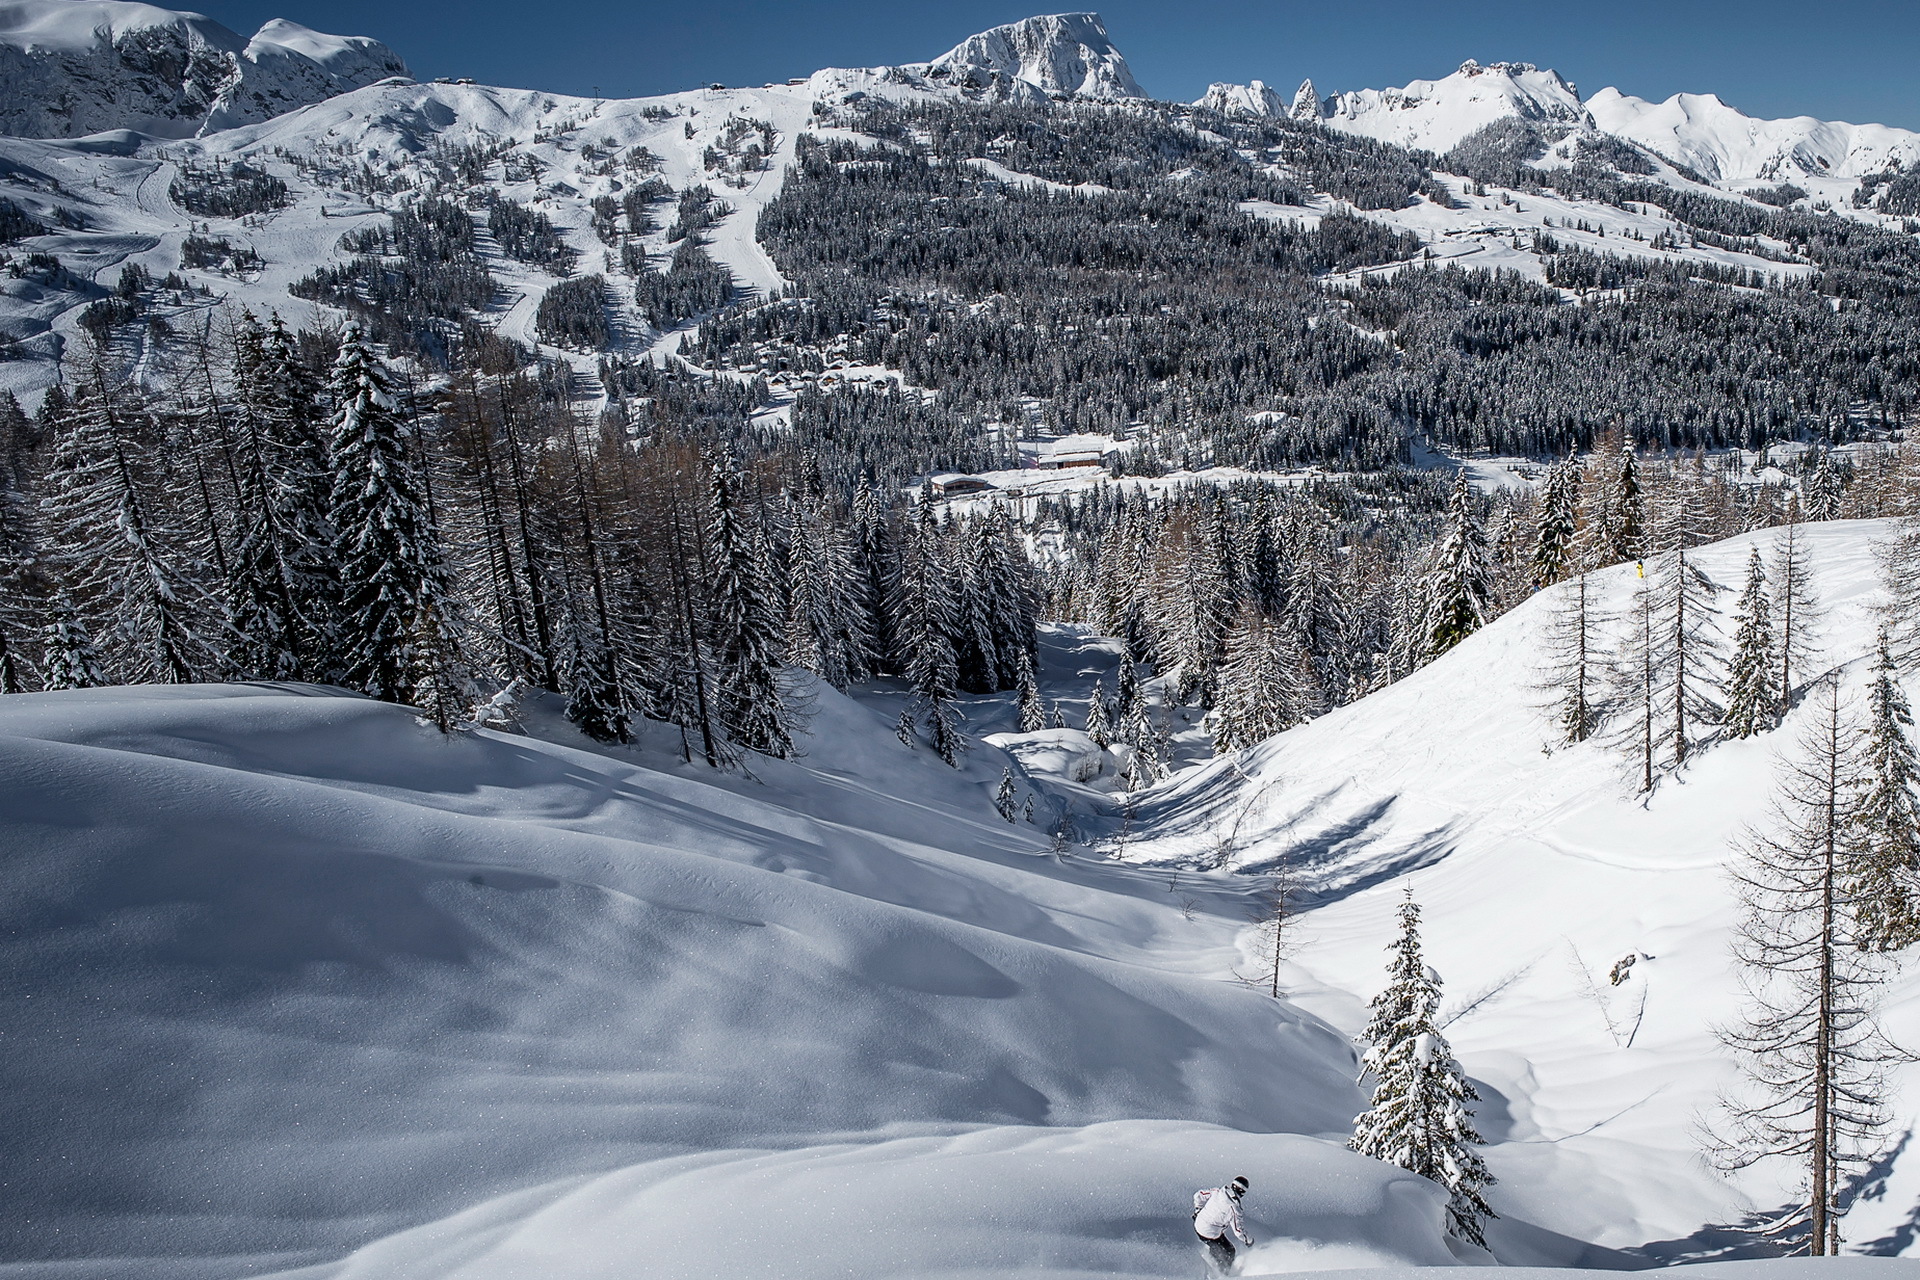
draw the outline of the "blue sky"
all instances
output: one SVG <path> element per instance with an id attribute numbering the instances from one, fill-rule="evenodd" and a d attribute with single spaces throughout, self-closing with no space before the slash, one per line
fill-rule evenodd
<path id="1" fill-rule="evenodd" d="M 1588 93 L 1609 84 L 1654 100 L 1676 92 L 1712 92 L 1752 115 L 1804 114 L 1920 129 L 1920 0 L 1606 0 L 1596 3 L 1501 0 L 1322 0 L 1314 4 L 1212 0 L 1117 0 L 1097 7 L 1144 88 L 1157 97 L 1192 100 L 1213 80 L 1263 79 L 1288 91 L 1308 76 L 1324 91 L 1394 85 L 1445 74 L 1465 59 L 1528 61 L 1557 69 Z M 826 65 L 869 65 L 930 59 L 974 31 L 1051 9 L 1038 3 L 847 0 L 833 4 L 746 0 L 624 0 L 476 0 L 396 4 L 357 0 L 159 0 L 201 10 L 243 32 L 276 15 L 336 33 L 374 35 L 392 44 L 420 76 L 470 76 L 487 83 L 625 96 L 665 92 L 714 81 L 747 85 L 801 75 Z"/>

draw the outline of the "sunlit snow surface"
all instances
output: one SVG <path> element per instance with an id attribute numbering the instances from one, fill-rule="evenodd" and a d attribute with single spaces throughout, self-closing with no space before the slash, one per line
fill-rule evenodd
<path id="1" fill-rule="evenodd" d="M 1789 749 L 1801 720 L 1746 742 L 1715 742 L 1645 799 L 1622 752 L 1607 741 L 1553 748 L 1535 681 L 1551 593 L 1542 593 L 1439 661 L 1389 689 L 1241 754 L 1178 777 L 1141 801 L 1128 858 L 1152 862 L 1227 858 L 1243 870 L 1295 869 L 1314 908 L 1299 924 L 1298 949 L 1282 980 L 1296 1001 L 1349 1030 L 1360 1027 L 1403 886 L 1410 884 L 1426 911 L 1428 956 L 1447 981 L 1450 1038 L 1486 1098 L 1479 1112 L 1502 1211 L 1572 1237 L 1674 1259 L 1709 1255 L 1722 1244 L 1700 1228 L 1791 1203 L 1794 1170 L 1763 1167 L 1728 1183 L 1700 1162 L 1698 1124 L 1734 1076 L 1711 1028 L 1739 1010 L 1727 942 L 1734 909 L 1724 868 L 1730 842 L 1765 816 L 1779 751 Z M 1820 596 L 1829 604 L 1822 668 L 1837 666 L 1857 694 L 1872 646 L 1877 583 L 1868 542 L 1886 527 L 1869 521 L 1801 526 Z M 1908 1143 L 1846 1219 L 1847 1240 L 1873 1252 L 1913 1252 L 1920 1213 L 1920 1161 Z M 1762 531 L 1701 550 L 1696 563 L 1730 590 L 1721 599 L 1729 614 L 1752 544 L 1771 556 L 1778 531 Z M 1884 1023 L 1898 1042 L 1920 1043 L 1920 994 L 1907 964 L 1888 987 Z M 1895 1072 L 1891 1146 L 1915 1123 L 1915 1073 Z M 1638 571 L 1626 564 L 1593 575 L 1604 608 L 1624 609 Z M 1614 987 L 1609 970 L 1634 955 L 1631 977 Z"/>
<path id="2" fill-rule="evenodd" d="M 1610 1267 L 1707 1256 L 1746 1241 L 1716 1228 L 1784 1203 L 1779 1170 L 1725 1183 L 1699 1163 L 1690 1126 L 1728 1076 L 1707 1024 L 1732 1012 L 1723 845 L 1761 806 L 1780 735 L 1712 748 L 1643 807 L 1598 747 L 1546 753 L 1525 676 L 1544 602 L 1533 602 L 1402 685 L 1141 798 L 1126 840 L 1097 788 L 1028 777 L 1044 822 L 1004 824 L 989 803 L 1010 756 L 981 744 L 958 773 L 892 738 L 898 693 L 820 694 L 804 758 L 723 776 L 681 762 L 676 738 L 655 729 L 634 749 L 595 751 L 539 705 L 524 734 L 436 735 L 399 709 L 301 687 L 251 686 L 92 691 L 0 698 L 0 1184 L 0 1278 L 447 1277 L 1199 1276 L 1187 1199 L 1239 1172 L 1250 1177 L 1248 1274 L 1488 1261 L 1442 1241 L 1437 1190 L 1340 1147 L 1360 1097 L 1349 1041 L 1379 980 L 1394 907 L 1409 880 L 1425 906 L 1429 956 L 1448 980 L 1450 1037 L 1481 1088 L 1502 1262 Z M 1223 851 L 1240 872 L 1289 856 L 1311 873 L 1314 893 L 1279 1004 L 1232 978 L 1253 968 L 1241 874 L 1213 869 Z M 1857 674 L 1866 639 L 1871 524 L 1810 527 L 1833 657 Z M 1920 1170 L 1904 1152 L 1846 1221 L 1851 1248 L 1912 1251 Z M 1115 650 L 1070 628 L 1047 632 L 1043 678 L 1071 719 Z M 969 705 L 972 730 L 1018 748 L 1005 696 Z M 1898 982 L 1887 1004 L 1893 1034 L 1920 1040 L 1912 984 Z M 1041 825 L 1065 803 L 1083 839 L 1058 856 Z M 1723 582 L 1744 564 L 1746 539 L 1701 556 Z M 1618 989 L 1605 970 L 1628 951 L 1643 957 Z M 1909 1123 L 1911 1082 L 1900 1078 L 1893 1111 Z M 1617 596 L 1631 568 L 1601 575 Z"/>

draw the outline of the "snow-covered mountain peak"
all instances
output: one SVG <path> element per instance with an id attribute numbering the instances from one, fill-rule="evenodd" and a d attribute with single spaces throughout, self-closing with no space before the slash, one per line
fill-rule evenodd
<path id="1" fill-rule="evenodd" d="M 0 6 L 0 134 L 68 138 L 121 127 L 170 138 L 255 122 L 391 76 L 408 74 L 404 62 L 385 45 L 371 38 L 326 35 L 285 20 L 269 21 L 249 40 L 203 15 L 117 0 L 17 0 Z"/>
<path id="2" fill-rule="evenodd" d="M 1303 81 L 1290 102 L 1261 80 L 1255 79 L 1244 85 L 1222 82 L 1211 83 L 1205 96 L 1193 105 L 1229 116 L 1243 116 L 1259 118 L 1292 118 L 1302 120 L 1319 120 L 1322 114 L 1321 101 L 1311 79 Z"/>
<path id="3" fill-rule="evenodd" d="M 1785 181 L 1805 177 L 1857 178 L 1920 162 L 1920 134 L 1884 125 L 1824 121 L 1808 116 L 1769 120 L 1750 117 L 1712 94 L 1676 94 L 1657 104 L 1609 87 L 1596 93 L 1587 105 L 1598 127 L 1677 161 L 1718 182 Z"/>
<path id="4" fill-rule="evenodd" d="M 1032 17 L 971 36 L 940 57 L 914 68 L 934 80 L 992 92 L 995 97 L 1070 96 L 1107 100 L 1145 97 L 1097 13 L 1069 13 Z"/>
<path id="5" fill-rule="evenodd" d="M 1272 118 L 1285 114 L 1285 103 L 1279 94 L 1261 80 L 1256 79 L 1245 85 L 1222 82 L 1211 83 L 1206 93 L 1195 105 L 1224 115 Z"/>
<path id="6" fill-rule="evenodd" d="M 1311 78 L 1303 80 L 1292 101 L 1291 113 L 1294 118 L 1304 120 L 1318 120 L 1322 114 L 1322 103 Z"/>
<path id="7" fill-rule="evenodd" d="M 1580 126 L 1593 124 L 1575 86 L 1554 71 L 1523 62 L 1480 63 L 1469 59 L 1450 75 L 1439 80 L 1413 82 L 1402 88 L 1368 89 L 1336 94 L 1325 100 L 1321 113 L 1328 126 L 1404 146 L 1444 152 L 1470 134 L 1500 119 L 1514 118 Z"/>

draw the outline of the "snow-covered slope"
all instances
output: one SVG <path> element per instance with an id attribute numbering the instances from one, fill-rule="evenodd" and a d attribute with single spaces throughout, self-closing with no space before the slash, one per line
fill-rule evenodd
<path id="1" fill-rule="evenodd" d="M 1443 152 L 1464 138 L 1496 120 L 1514 118 L 1576 126 L 1591 124 L 1574 86 L 1554 72 L 1525 63 L 1498 62 L 1484 66 L 1470 59 L 1453 73 L 1437 81 L 1416 80 L 1403 88 L 1380 90 L 1366 89 L 1334 94 L 1325 99 L 1320 110 L 1327 126 L 1407 147 Z"/>
<path id="2" fill-rule="evenodd" d="M 753 779 L 682 766 L 673 738 L 606 754 L 537 715 L 540 737 L 435 734 L 402 709 L 304 687 L 234 686 L 106 690 L 0 698 L 0 1124 L 0 1276 L 34 1259 L 66 1276 L 218 1276 L 313 1263 L 398 1232 L 333 1276 L 529 1277 L 643 1275 L 894 1276 L 1053 1270 L 1163 1276 L 1188 1270 L 1185 1197 L 1244 1170 L 1263 1191 L 1252 1215 L 1271 1256 L 1446 1263 L 1433 1187 L 1339 1148 L 1358 1096 L 1348 1043 L 1313 1017 L 1221 977 L 1240 910 L 1228 885 L 1168 889 L 1166 875 L 1051 856 L 1039 825 L 1005 824 L 989 805 L 1006 756 L 980 745 L 962 773 L 895 741 L 887 718 L 824 689 L 800 761 L 755 761 Z"/>
<path id="3" fill-rule="evenodd" d="M 1857 178 L 1920 162 L 1920 134 L 1884 125 L 1829 122 L 1805 116 L 1773 120 L 1751 118 L 1711 94 L 1677 94 L 1657 104 L 1608 88 L 1593 95 L 1586 105 L 1598 127 L 1686 165 L 1710 179 L 1725 183 L 1753 180 L 1783 182 L 1808 177 Z"/>
<path id="4" fill-rule="evenodd" d="M 0 133 L 34 137 L 73 137 L 115 129 L 130 129 L 163 137 L 180 137 L 259 121 L 387 77 L 407 75 L 406 65 L 386 46 L 371 38 L 327 36 L 286 20 L 270 20 L 249 41 L 203 15 L 114 0 L 11 0 L 0 7 Z"/>
<path id="5" fill-rule="evenodd" d="M 1429 959 L 1447 979 L 1450 1039 L 1481 1087 L 1496 1210 L 1595 1244 L 1639 1247 L 1658 1260 L 1698 1259 L 1737 1241 L 1705 1229 L 1791 1203 L 1796 1170 L 1763 1166 L 1729 1183 L 1702 1163 L 1695 1124 L 1732 1079 L 1730 1060 L 1712 1032 L 1740 1003 L 1727 943 L 1734 912 L 1726 871 L 1730 842 L 1765 816 L 1779 751 L 1790 750 L 1802 713 L 1780 730 L 1745 741 L 1716 742 L 1646 799 L 1637 795 L 1621 755 L 1605 742 L 1553 748 L 1534 683 L 1552 591 L 1536 596 L 1441 659 L 1385 691 L 1170 783 L 1141 806 L 1129 856 L 1148 861 L 1221 858 L 1252 872 L 1291 867 L 1314 908 L 1303 918 L 1289 987 L 1295 1000 L 1351 1031 L 1364 1021 L 1363 999 L 1378 985 L 1401 891 L 1409 886 L 1424 907 Z M 1884 525 L 1850 522 L 1802 526 L 1827 616 L 1823 660 L 1857 689 L 1872 642 L 1876 577 L 1869 545 Z M 1846 1216 L 1852 1249 L 1913 1252 L 1920 1156 L 1907 1144 Z M 1697 563 L 1720 584 L 1738 586 L 1752 545 L 1770 555 L 1777 532 L 1764 530 L 1701 550 Z M 1920 982 L 1907 964 L 1883 1002 L 1887 1031 L 1905 1045 L 1920 1041 Z M 1891 1148 L 1920 1120 L 1920 1071 L 1893 1076 Z M 1623 607 L 1635 580 L 1630 564 L 1593 575 L 1606 607 Z M 1625 957 L 1637 958 L 1626 980 L 1610 985 L 1609 970 Z"/>
<path id="6" fill-rule="evenodd" d="M 321 318 L 313 304 L 291 297 L 287 288 L 321 264 L 346 259 L 343 235 L 385 221 L 389 201 L 352 189 L 347 178 L 363 163 L 395 185 L 436 176 L 436 149 L 466 145 L 499 152 L 486 177 L 491 189 L 548 215 L 585 270 L 604 272 L 614 310 L 622 314 L 608 348 L 631 355 L 679 339 L 650 330 L 634 308 L 632 275 L 591 228 L 593 198 L 617 195 L 636 175 L 604 163 L 607 152 L 644 148 L 674 191 L 708 183 L 731 210 L 705 236 L 707 251 L 728 268 L 747 297 L 768 292 L 786 283 L 753 235 L 759 211 L 779 192 L 798 140 L 824 90 L 807 85 L 683 93 L 650 99 L 602 100 L 482 86 L 389 81 L 342 94 L 257 124 L 159 145 L 129 135 L 65 142 L 0 138 L 0 194 L 16 200 L 50 227 L 23 247 L 55 254 L 84 287 L 60 292 L 26 279 L 0 277 L 0 333 L 20 340 L 26 358 L 0 362 L 0 384 L 25 393 L 50 384 L 84 307 L 111 286 L 127 263 L 137 263 L 158 279 L 173 271 L 209 292 L 167 315 L 176 328 L 195 328 L 222 301 L 312 324 Z M 238 159 L 259 166 L 287 184 L 287 206 L 243 217 L 200 217 L 178 206 L 170 190 L 183 168 L 224 168 Z M 488 265 L 499 288 L 490 316 L 504 335 L 535 345 L 534 310 L 558 277 L 488 248 Z M 197 233 L 258 255 L 247 270 L 183 262 L 182 244 Z M 774 141 L 762 168 L 739 167 L 739 121 L 768 127 Z M 662 225 L 645 244 L 656 269 L 671 251 Z M 591 371 L 595 357 L 549 349 Z M 61 227 L 58 209 L 81 228 Z"/>
<path id="7" fill-rule="evenodd" d="M 1008 98 L 1070 96 L 1107 100 L 1144 97 L 1122 54 L 1114 46 L 1099 15 L 1092 13 L 1071 13 L 1033 17 L 975 34 L 938 58 L 910 69 L 958 87 L 985 88 L 994 96 Z"/>

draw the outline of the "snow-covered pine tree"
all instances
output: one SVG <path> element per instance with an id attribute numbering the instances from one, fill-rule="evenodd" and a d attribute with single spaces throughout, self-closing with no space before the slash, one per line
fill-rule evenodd
<path id="1" fill-rule="evenodd" d="M 1430 659 L 1446 652 L 1486 623 L 1493 614 L 1493 591 L 1487 546 L 1471 488 L 1464 470 L 1457 475 L 1447 509 L 1445 527 L 1430 568 L 1426 587 L 1425 632 L 1426 657 Z"/>
<path id="2" fill-rule="evenodd" d="M 902 670 L 910 686 L 913 702 L 902 716 L 901 727 L 910 738 L 918 721 L 926 724 L 931 744 L 943 761 L 957 768 L 966 743 L 956 705 L 958 672 L 951 636 L 954 625 L 950 567 L 938 525 L 930 482 L 923 487 L 919 502 L 901 540 L 888 612 Z"/>
<path id="3" fill-rule="evenodd" d="M 987 518 L 986 546 L 983 551 L 990 588 L 990 606 L 993 610 L 1002 665 L 998 674 L 1000 689 L 1016 689 L 1021 654 L 1031 655 L 1036 649 L 1041 597 L 1035 582 L 1033 568 L 1007 505 L 996 505 Z"/>
<path id="4" fill-rule="evenodd" d="M 1820 629 L 1824 613 L 1806 549 L 1805 532 L 1797 520 L 1790 520 L 1773 541 L 1771 565 L 1771 598 L 1780 629 L 1776 653 L 1779 664 L 1778 686 L 1782 708 L 1792 705 L 1797 684 L 1812 676 L 1821 652 Z"/>
<path id="5" fill-rule="evenodd" d="M 247 312 L 235 324 L 233 366 L 241 402 L 233 424 L 233 470 L 239 529 L 228 575 L 229 612 L 235 636 L 228 656 L 234 671 L 246 677 L 272 679 L 317 678 L 314 630 L 303 616 L 303 595 L 312 595 L 312 584 L 300 581 L 315 547 L 327 543 L 322 522 L 298 529 L 300 510 L 288 500 L 307 495 L 299 475 L 305 458 L 284 456 L 271 430 L 281 419 L 282 371 L 269 369 L 265 329 Z"/>
<path id="6" fill-rule="evenodd" d="M 1018 814 L 1018 788 L 1010 767 L 1006 767 L 995 794 L 994 805 L 1001 817 L 1010 824 L 1016 822 Z"/>
<path id="7" fill-rule="evenodd" d="M 1031 654 L 1023 652 L 1019 656 L 1019 697 L 1018 710 L 1020 731 L 1024 733 L 1038 732 L 1046 728 L 1046 708 L 1038 687 L 1033 668 Z"/>
<path id="8" fill-rule="evenodd" d="M 1839 517 L 1843 486 L 1832 464 L 1832 451 L 1825 447 L 1817 449 L 1817 458 L 1809 468 L 1803 464 L 1803 505 L 1806 519 L 1817 522 L 1833 520 Z"/>
<path id="9" fill-rule="evenodd" d="M 1578 514 L 1580 470 L 1577 463 L 1570 457 L 1550 468 L 1537 505 L 1531 571 L 1534 588 L 1544 588 L 1560 581 L 1573 571 Z"/>
<path id="10" fill-rule="evenodd" d="M 68 598 L 63 593 L 56 596 L 49 605 L 42 640 L 44 689 L 51 690 L 98 687 L 109 683 L 91 639 Z"/>
<path id="11" fill-rule="evenodd" d="M 54 428 L 53 454 L 40 505 L 52 573 L 85 631 L 101 648 L 105 668 L 122 682 L 182 683 L 200 678 L 215 666 L 215 655 L 200 631 L 211 620 L 201 568 L 184 549 L 185 538 L 166 519 L 167 505 L 153 485 L 159 470 L 126 389 L 113 384 L 104 351 L 87 342 L 79 354 L 80 391 Z"/>
<path id="12" fill-rule="evenodd" d="M 406 676 L 410 703 L 422 713 L 421 718 L 447 734 L 464 722 L 475 700 L 475 682 L 462 660 L 457 638 L 459 628 L 454 616 L 455 603 L 442 577 L 436 573 L 412 615 Z"/>
<path id="13" fill-rule="evenodd" d="M 1371 1003 L 1372 1014 L 1359 1039 L 1370 1046 L 1363 1059 L 1364 1072 L 1375 1080 L 1368 1109 L 1355 1118 L 1350 1147 L 1361 1154 L 1393 1164 L 1434 1181 L 1448 1192 L 1447 1225 L 1451 1234 L 1485 1248 L 1483 1221 L 1497 1216 L 1486 1203 L 1481 1190 L 1495 1181 L 1476 1148 L 1484 1144 L 1467 1104 L 1480 1098 L 1455 1058 L 1436 1022 L 1442 988 L 1438 974 L 1424 963 L 1419 932 L 1420 909 L 1409 893 L 1399 910 L 1400 936 L 1389 948 L 1388 984 Z"/>
<path id="14" fill-rule="evenodd" d="M 1002 637 L 995 624 L 990 564 L 986 558 L 990 550 L 983 545 L 984 523 L 974 520 L 950 541 L 949 559 L 959 571 L 955 586 L 957 596 L 955 611 L 957 627 L 953 639 L 961 690 L 972 693 L 990 693 L 998 687 L 998 674 L 1002 661 L 999 648 Z"/>
<path id="15" fill-rule="evenodd" d="M 1102 750 L 1112 744 L 1112 729 L 1103 677 L 1097 679 L 1089 698 L 1088 712 L 1085 724 L 1085 733 Z"/>
<path id="16" fill-rule="evenodd" d="M 579 600 L 570 600 L 561 621 L 564 665 L 563 678 L 567 688 L 566 717 L 587 735 L 605 744 L 630 742 L 631 709 L 626 705 L 626 695 L 617 673 L 615 656 L 608 651 L 589 610 Z"/>
<path id="17" fill-rule="evenodd" d="M 270 320 L 251 384 L 242 383 L 243 405 L 254 418 L 262 458 L 271 484 L 267 494 L 278 510 L 276 532 L 284 540 L 275 553 L 287 574 L 304 666 L 301 679 L 324 681 L 336 680 L 342 668 L 338 645 L 340 573 L 330 521 L 332 483 L 328 424 L 321 405 L 321 387 L 277 312 Z"/>
<path id="18" fill-rule="evenodd" d="M 1576 542 L 1578 568 L 1589 570 L 1623 562 L 1639 561 L 1647 554 L 1645 497 L 1632 436 L 1609 434 L 1590 458 L 1580 494 L 1582 513 Z"/>
<path id="19" fill-rule="evenodd" d="M 1728 668 L 1726 725 L 1732 737 L 1745 738 L 1776 727 L 1779 719 L 1780 705 L 1773 641 L 1772 605 L 1767 589 L 1767 577 L 1757 545 L 1750 552 L 1747 581 L 1736 610 L 1733 641 L 1734 651 Z"/>
<path id="20" fill-rule="evenodd" d="M 1732 945 L 1749 997 L 1739 1021 L 1719 1033 L 1740 1060 L 1747 1088 L 1725 1097 L 1710 1152 L 1721 1167 L 1736 1170 L 1769 1158 L 1800 1163 L 1808 1199 L 1794 1218 L 1807 1227 L 1807 1253 L 1818 1256 L 1839 1252 L 1838 1199 L 1848 1172 L 1865 1169 L 1877 1157 L 1886 1120 L 1879 1066 L 1889 1055 L 1875 1021 L 1875 990 L 1884 979 L 1884 963 L 1858 944 L 1846 906 L 1852 802 L 1859 778 L 1850 746 L 1859 731 L 1833 679 L 1818 684 L 1809 721 L 1776 795 L 1772 821 L 1743 840 L 1731 873 L 1743 910 Z"/>
<path id="21" fill-rule="evenodd" d="M 1860 788 L 1850 804 L 1849 869 L 1843 893 L 1853 916 L 1856 945 L 1871 951 L 1901 950 L 1920 940 L 1920 768 L 1911 739 L 1913 720 L 1884 628 L 1877 644 L 1877 661 L 1868 690 L 1866 736 L 1859 755 Z"/>
<path id="22" fill-rule="evenodd" d="M 1897 521 L 1890 534 L 1876 543 L 1874 548 L 1886 597 L 1884 616 L 1892 655 L 1903 670 L 1911 670 L 1920 665 L 1920 490 L 1910 500 L 1914 506 Z"/>
<path id="23" fill-rule="evenodd" d="M 446 568 L 440 552 L 438 534 L 425 503 L 425 479 L 409 442 L 410 428 L 394 409 L 388 373 L 355 324 L 348 324 L 333 371 L 331 397 L 334 403 L 330 452 L 333 474 L 330 520 L 341 580 L 339 649 L 346 683 L 384 701 L 415 704 L 415 679 L 430 672 L 434 699 L 452 696 L 447 683 L 456 677 L 444 664 L 458 662 Z M 415 646 L 424 642 L 433 652 L 416 655 Z"/>
<path id="24" fill-rule="evenodd" d="M 1267 739 L 1299 721 L 1300 649 L 1283 624 L 1274 623 L 1249 606 L 1244 608 L 1229 637 L 1226 663 L 1222 670 L 1219 693 L 1208 718 L 1216 754 L 1228 754 Z"/>
<path id="25" fill-rule="evenodd" d="M 858 614 L 868 620 L 867 650 L 874 665 L 886 666 L 898 652 L 891 630 L 890 602 L 893 567 L 890 559 L 889 514 L 885 504 L 864 473 L 858 479 L 850 512 L 851 525 L 850 550 L 852 578 L 849 588 L 858 600 Z"/>
<path id="26" fill-rule="evenodd" d="M 1169 531 L 1169 542 L 1161 548 L 1151 628 L 1156 638 L 1156 661 L 1159 670 L 1176 675 L 1172 695 L 1182 703 L 1210 706 L 1214 696 L 1227 627 L 1231 623 L 1233 598 L 1221 570 L 1221 558 L 1205 527 L 1197 528 L 1189 521 Z"/>
<path id="27" fill-rule="evenodd" d="M 744 481 L 731 457 L 715 456 L 709 459 L 708 565 L 711 576 L 711 644 L 715 657 L 715 689 L 719 719 L 729 738 L 746 749 L 783 759 L 792 754 L 791 711 L 781 685 L 779 616 L 773 592 L 761 568 L 769 558 L 763 541 L 752 526 L 752 512 L 745 504 Z"/>
<path id="28" fill-rule="evenodd" d="M 845 688 L 844 674 L 839 680 L 827 679 L 827 648 L 821 636 L 832 630 L 833 622 L 825 567 L 815 527 L 818 519 L 799 502 L 790 500 L 787 513 L 786 620 L 783 657 L 790 666 L 812 672 L 836 687 Z"/>

